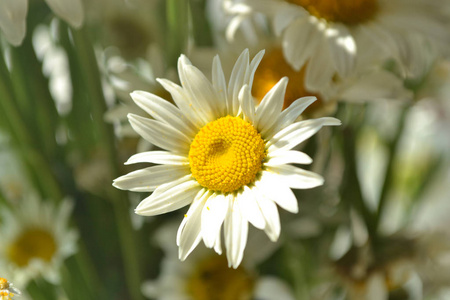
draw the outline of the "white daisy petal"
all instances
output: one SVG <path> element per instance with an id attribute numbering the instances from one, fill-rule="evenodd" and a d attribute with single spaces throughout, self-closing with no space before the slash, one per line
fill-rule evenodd
<path id="1" fill-rule="evenodd" d="M 140 215 L 152 216 L 169 212 L 178 209 L 187 205 L 192 202 L 195 196 L 200 191 L 202 187 L 194 180 L 190 180 L 174 187 L 162 193 L 154 193 L 148 197 L 141 201 L 141 202 L 134 211 Z"/>
<path id="2" fill-rule="evenodd" d="M 206 247 L 211 248 L 213 247 L 216 240 L 217 234 L 219 232 L 226 215 L 229 203 L 229 197 L 222 194 L 214 194 L 209 197 L 203 209 L 201 217 L 202 236 Z"/>
<path id="3" fill-rule="evenodd" d="M 283 77 L 264 97 L 261 101 L 260 105 L 256 108 L 256 114 L 255 125 L 260 133 L 264 135 L 266 132 L 275 122 L 282 109 L 284 101 L 284 97 L 288 81 L 288 77 Z"/>
<path id="4" fill-rule="evenodd" d="M 287 28 L 284 33 L 282 45 L 284 54 L 287 60 L 295 70 L 300 70 L 311 56 L 316 46 L 320 40 L 318 37 L 318 31 L 316 27 L 317 20 L 314 18 L 302 17 L 304 18 L 299 18 L 292 22 Z"/>
<path id="5" fill-rule="evenodd" d="M 244 86 L 241 90 L 239 95 L 239 99 L 244 116 L 244 119 L 253 124 L 256 117 L 255 105 L 253 97 L 252 97 L 250 89 L 248 85 L 244 85 Z"/>
<path id="6" fill-rule="evenodd" d="M 200 128 L 204 125 L 204 121 L 198 116 L 198 112 L 193 108 L 189 97 L 182 88 L 178 85 L 166 79 L 162 79 L 158 78 L 157 81 L 171 94 L 172 98 L 180 110 L 187 119 L 198 128 Z"/>
<path id="7" fill-rule="evenodd" d="M 274 174 L 270 172 L 264 171 L 262 175 L 260 180 L 256 182 L 258 189 L 264 193 L 268 198 L 272 200 L 284 209 L 292 213 L 298 213 L 298 202 L 295 196 L 290 188 L 278 177 Z"/>
<path id="8" fill-rule="evenodd" d="M 288 165 L 281 165 L 268 168 L 267 172 L 272 172 L 278 176 L 282 182 L 291 188 L 300 189 L 307 189 L 316 187 L 322 185 L 324 181 L 321 175 L 319 175 L 310 171 L 304 170 L 303 169 Z"/>
<path id="9" fill-rule="evenodd" d="M 136 104 L 143 109 L 155 119 L 162 122 L 169 124 L 177 130 L 181 132 L 185 132 L 189 136 L 194 136 L 196 132 L 196 129 L 187 119 L 183 120 L 183 116 L 180 110 L 175 106 L 168 101 L 156 95 L 147 92 L 141 91 L 133 91 L 130 95 Z"/>
<path id="10" fill-rule="evenodd" d="M 220 115 L 220 110 L 217 99 L 219 99 L 212 85 L 203 74 L 200 70 L 193 66 L 189 65 L 184 67 L 184 74 L 188 80 L 185 79 L 182 83 L 183 88 L 189 92 L 191 96 L 192 102 L 198 109 L 200 111 L 204 112 L 207 122 L 213 121 L 215 119 L 224 115 Z M 212 98 L 216 101 L 211 101 Z"/>
<path id="11" fill-rule="evenodd" d="M 274 242 L 278 240 L 281 230 L 281 226 L 277 207 L 273 201 L 267 198 L 259 191 L 257 191 L 258 196 L 257 197 L 258 206 L 259 206 L 262 212 L 265 219 L 266 223 L 264 230 L 269 238 L 270 240 Z"/>
<path id="12" fill-rule="evenodd" d="M 205 84 L 205 89 L 211 91 L 210 83 L 205 79 L 203 74 L 199 75 L 197 70 L 188 59 L 185 55 L 181 55 L 178 61 L 178 71 L 180 80 L 184 93 L 187 97 L 192 110 L 195 111 L 197 118 L 201 118 L 203 125 L 209 122 L 214 119 L 213 110 L 211 106 L 214 105 L 213 101 L 205 100 L 205 96 L 200 89 L 201 85 L 200 86 L 197 84 Z M 191 82 L 191 80 L 197 82 L 195 83 Z M 216 99 L 215 97 L 208 99 Z"/>
<path id="13" fill-rule="evenodd" d="M 125 162 L 126 165 L 130 164 L 139 163 L 152 163 L 156 164 L 179 165 L 186 165 L 190 163 L 187 157 L 183 155 L 179 155 L 164 151 L 147 151 L 149 152 L 144 152 L 136 154 L 130 157 L 127 162 Z"/>
<path id="14" fill-rule="evenodd" d="M 213 249 L 214 249 L 215 252 L 220 255 L 222 254 L 222 246 L 221 231 L 219 230 L 217 234 L 216 240 L 215 240 Z"/>
<path id="15" fill-rule="evenodd" d="M 356 44 L 348 29 L 344 25 L 337 23 L 331 25 L 326 29 L 325 34 L 332 57 L 332 61 L 338 73 L 343 77 L 349 76 L 350 71 L 354 68 L 356 55 Z"/>
<path id="16" fill-rule="evenodd" d="M 262 50 L 258 52 L 252 60 L 249 67 L 246 72 L 244 81 L 243 85 L 248 84 L 248 85 L 251 91 L 252 87 L 255 72 L 263 57 L 265 52 L 265 50 Z"/>
<path id="17" fill-rule="evenodd" d="M 164 193 L 176 186 L 192 180 L 192 174 L 189 174 L 172 181 L 161 185 L 156 188 L 153 193 L 154 196 Z"/>
<path id="18" fill-rule="evenodd" d="M 247 242 L 248 232 L 248 222 L 241 215 L 239 207 L 236 203 L 236 201 L 230 203 L 230 208 L 228 209 L 228 213 L 224 223 L 224 229 L 225 241 L 227 250 L 228 266 L 236 269 L 242 261 L 245 247 Z"/>
<path id="19" fill-rule="evenodd" d="M 330 50 L 327 46 L 327 40 L 323 37 L 319 42 L 319 46 L 316 47 L 316 52 L 313 53 L 309 62 L 306 69 L 305 82 L 305 87 L 309 90 L 313 91 L 317 91 L 328 84 L 331 80 L 335 72 L 334 68 L 330 68 L 330 66 L 333 66 L 333 62 L 330 56 Z"/>
<path id="20" fill-rule="evenodd" d="M 190 173 L 189 166 L 163 165 L 159 165 L 131 172 L 114 180 L 113 186 L 120 189 L 124 190 L 128 190 L 138 192 L 143 192 L 154 191 L 157 187 L 161 185 L 172 181 L 182 177 Z"/>
<path id="21" fill-rule="evenodd" d="M 149 119 L 136 115 L 130 114 L 128 115 L 129 121 L 135 131 L 145 139 L 151 143 L 161 148 L 177 153 L 185 153 L 188 151 L 191 140 L 186 136 L 174 128 L 170 125 L 154 120 Z"/>
<path id="22" fill-rule="evenodd" d="M 265 225 L 265 220 L 256 200 L 254 193 L 250 187 L 245 186 L 243 192 L 235 200 L 239 207 L 242 215 L 244 217 L 254 226 L 259 229 L 264 229 Z"/>
<path id="23" fill-rule="evenodd" d="M 289 150 L 296 146 L 313 135 L 324 126 L 337 126 L 342 123 L 337 119 L 329 117 L 323 117 L 325 118 L 314 119 L 303 121 L 298 122 L 291 125 L 285 128 L 273 136 L 270 142 L 270 145 L 268 149 L 269 153 L 272 153 L 278 151 Z"/>
<path id="24" fill-rule="evenodd" d="M 241 87 L 243 86 L 249 62 L 249 53 L 247 48 L 242 53 L 237 60 L 233 69 L 229 80 L 228 89 L 228 99 L 227 106 L 229 115 L 236 116 L 239 110 L 239 100 L 238 98 Z"/>
<path id="25" fill-rule="evenodd" d="M 47 3 L 52 10 L 60 17 L 74 27 L 77 28 L 81 27 L 84 19 L 84 15 L 82 1 L 80 0 L 46 0 Z"/>
<path id="26" fill-rule="evenodd" d="M 28 0 L 7 0 L 0 2 L 0 28 L 4 33 L 6 38 L 11 44 L 15 46 L 19 46 L 22 42 L 25 36 L 26 30 L 26 18 L 28 7 Z"/>
<path id="27" fill-rule="evenodd" d="M 187 257 L 196 247 L 200 242 L 202 238 L 201 231 L 201 215 L 202 209 L 206 201 L 209 196 L 209 192 L 205 192 L 205 188 L 199 191 L 185 216 L 184 220 L 187 220 L 181 224 L 177 236 L 177 244 L 179 247 L 179 259 L 184 261 Z"/>
<path id="28" fill-rule="evenodd" d="M 225 78 L 221 64 L 220 59 L 217 55 L 213 60 L 212 75 L 212 82 L 213 86 L 217 93 L 218 99 L 218 106 L 220 115 L 226 115 L 228 108 L 226 107 L 227 103 L 227 88 Z"/>
<path id="29" fill-rule="evenodd" d="M 286 5 L 284 6 L 279 8 L 279 10 L 276 14 L 274 18 L 274 31 L 277 36 L 280 36 L 281 34 L 286 28 L 295 18 L 299 17 L 304 16 L 299 9 L 292 9 L 292 5 Z"/>
<path id="30" fill-rule="evenodd" d="M 289 151 L 282 151 L 271 153 L 269 157 L 268 156 L 268 161 L 264 164 L 267 166 L 274 166 L 294 163 L 295 164 L 308 164 L 312 163 L 312 158 L 303 152 L 292 150 Z"/>
<path id="31" fill-rule="evenodd" d="M 283 110 L 270 130 L 267 131 L 266 136 L 268 139 L 272 138 L 274 134 L 275 134 L 286 127 L 292 124 L 303 112 L 310 104 L 317 100 L 317 97 L 304 97 L 300 98 L 293 102 L 290 106 Z"/>
<path id="32" fill-rule="evenodd" d="M 275 299 L 280 300 L 294 300 L 295 298 L 292 292 L 290 287 L 283 281 L 276 277 L 268 277 L 266 276 L 258 280 L 257 284 L 255 288 L 255 293 L 254 298 L 261 300 L 271 300 Z"/>

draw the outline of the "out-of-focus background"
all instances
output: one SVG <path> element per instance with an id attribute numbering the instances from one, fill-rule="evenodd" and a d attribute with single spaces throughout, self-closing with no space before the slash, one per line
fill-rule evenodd
<path id="1" fill-rule="evenodd" d="M 0 285 L 0 299 L 7 299 L 19 290 L 21 299 L 47 300 L 56 299 L 164 299 L 169 300 L 310 299 L 391 300 L 450 299 L 450 2 L 446 0 L 324 0 L 320 1 L 290 0 L 0 0 L 0 277 L 10 282 Z M 132 154 L 157 148 L 134 132 L 127 120 L 128 112 L 146 116 L 128 94 L 135 90 L 147 91 L 174 102 L 155 78 L 166 78 L 178 83 L 177 59 L 183 52 L 210 80 L 213 57 L 219 54 L 227 80 L 242 49 L 249 49 L 251 57 L 265 48 L 265 55 L 255 75 L 252 92 L 256 105 L 281 77 L 290 77 L 284 108 L 298 98 L 312 95 L 319 99 L 303 113 L 302 118 L 333 116 L 343 121 L 339 128 L 323 128 L 317 135 L 300 145 L 300 150 L 313 157 L 314 163 L 305 167 L 325 177 L 324 186 L 295 192 L 301 212 L 292 214 L 280 209 L 281 237 L 275 244 L 260 231 L 251 227 L 243 262 L 238 269 L 228 269 L 225 256 L 219 256 L 201 244 L 184 263 L 177 259 L 176 230 L 188 208 L 160 216 L 146 217 L 136 215 L 133 210 L 148 193 L 119 191 L 112 186 L 113 179 L 148 165 L 123 165 Z"/>

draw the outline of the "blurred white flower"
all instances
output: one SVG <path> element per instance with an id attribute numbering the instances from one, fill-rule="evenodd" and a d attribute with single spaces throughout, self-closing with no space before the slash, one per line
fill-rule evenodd
<path id="1" fill-rule="evenodd" d="M 207 247 L 221 253 L 221 229 L 223 224 L 229 265 L 237 268 L 242 259 L 247 240 L 248 222 L 265 231 L 272 241 L 276 241 L 280 234 L 280 223 L 277 205 L 292 213 L 298 212 L 298 203 L 291 189 L 304 189 L 316 187 L 323 184 L 323 178 L 319 175 L 291 165 L 312 163 L 312 159 L 305 153 L 291 149 L 310 137 L 323 127 L 340 125 L 340 121 L 333 118 L 324 118 L 295 122 L 298 117 L 316 98 L 308 97 L 299 99 L 282 112 L 284 95 L 288 79 L 283 77 L 267 94 L 256 109 L 250 92 L 254 73 L 263 55 L 261 51 L 250 63 L 248 51 L 244 51 L 236 62 L 227 87 L 219 58 L 214 58 L 212 83 L 184 56 L 180 57 L 178 67 L 181 87 L 168 80 L 158 80 L 171 94 L 178 107 L 153 94 L 137 91 L 132 93 L 133 100 L 155 119 L 148 119 L 132 114 L 128 115 L 131 125 L 143 137 L 166 151 L 153 151 L 136 154 L 128 160 L 127 164 L 142 162 L 160 164 L 156 166 L 132 172 L 114 180 L 114 187 L 126 190 L 153 193 L 138 205 L 135 213 L 151 216 L 169 212 L 191 204 L 180 226 L 177 237 L 180 259 L 184 260 L 203 239 Z"/>
<path id="2" fill-rule="evenodd" d="M 305 84 L 308 89 L 315 90 L 331 81 L 336 74 L 344 78 L 351 74 L 357 62 L 361 60 L 368 63 L 382 59 L 393 58 L 399 62 L 405 76 L 420 73 L 426 58 L 422 55 L 427 45 L 424 37 L 428 38 L 439 44 L 447 44 L 449 34 L 444 24 L 439 6 L 424 0 L 394 0 L 337 1 L 280 0 L 224 0 L 225 5 L 228 11 L 235 16 L 229 27 L 235 29 L 236 23 L 242 22 L 255 13 L 265 13 L 272 21 L 274 31 L 277 36 L 281 36 L 284 56 L 294 69 L 299 70 L 306 62 L 305 79 Z"/>
<path id="3" fill-rule="evenodd" d="M 308 96 L 316 96 L 318 100 L 314 103 L 305 111 L 307 115 L 315 117 L 334 114 L 337 102 L 350 102 L 354 103 L 373 102 L 378 102 L 381 100 L 412 99 L 412 93 L 403 86 L 403 81 L 391 73 L 379 67 L 365 68 L 358 69 L 353 75 L 342 79 L 337 78 L 327 84 L 323 85 L 317 90 L 311 90 L 306 87 L 306 64 L 299 70 L 294 70 L 286 61 L 281 48 L 274 47 L 265 54 L 255 74 L 253 85 L 252 94 L 258 101 L 262 100 L 264 96 L 281 78 L 285 76 L 289 78 L 284 101 L 284 108 L 289 107 L 297 98 Z"/>
<path id="4" fill-rule="evenodd" d="M 76 241 L 78 236 L 76 231 L 67 227 L 72 209 L 71 201 L 65 200 L 57 206 L 50 203 L 44 203 L 33 196 L 29 196 L 13 209 L 2 208 L 1 214 L 0 241 L 0 270 L 20 286 L 25 286 L 28 281 L 41 276 L 52 283 L 58 283 L 60 279 L 59 270 L 63 261 L 76 252 Z"/>
<path id="5" fill-rule="evenodd" d="M 142 287 L 143 294 L 147 297 L 159 300 L 166 299 L 189 300 L 208 300 L 212 299 L 223 300 L 248 300 L 252 299 L 265 300 L 291 300 L 295 299 L 289 285 L 274 276 L 260 276 L 256 269 L 257 264 L 263 262 L 276 248 L 270 247 L 267 239 L 249 240 L 249 247 L 242 265 L 236 269 L 228 268 L 226 258 L 217 254 L 202 246 L 184 262 L 180 262 L 177 257 L 177 250 L 171 238 L 176 233 L 176 224 L 169 224 L 162 227 L 154 237 L 158 244 L 164 251 L 165 256 L 161 262 L 161 270 L 157 279 L 145 282 Z"/>
<path id="6" fill-rule="evenodd" d="M 3 32 L 7 40 L 14 46 L 19 46 L 22 42 L 26 33 L 26 18 L 28 7 L 28 0 L 2 0 L 0 3 L 0 28 Z M 46 0 L 48 5 L 56 15 L 64 20 L 77 29 L 82 25 L 84 16 L 83 7 L 81 0 Z"/>

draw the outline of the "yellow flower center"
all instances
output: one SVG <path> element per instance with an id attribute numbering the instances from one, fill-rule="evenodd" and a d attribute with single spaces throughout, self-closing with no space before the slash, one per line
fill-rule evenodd
<path id="1" fill-rule="evenodd" d="M 53 256 L 56 251 L 56 243 L 52 234 L 44 230 L 40 229 L 31 229 L 26 231 L 25 231 L 9 246 L 7 250 L 7 254 L 10 260 L 18 266 L 22 267 L 27 265 L 31 259 L 41 259 L 48 262 L 52 259 Z"/>
<path id="2" fill-rule="evenodd" d="M 9 282 L 4 278 L 0 278 L 0 291 L 1 289 L 5 289 L 9 288 Z"/>
<path id="3" fill-rule="evenodd" d="M 305 66 L 300 71 L 296 71 L 290 67 L 290 66 L 285 60 L 281 48 L 274 48 L 264 56 L 255 74 L 252 90 L 253 96 L 260 101 L 262 100 L 267 93 L 282 77 L 287 76 L 289 79 L 285 96 L 283 109 L 286 108 L 299 98 L 307 96 L 316 96 L 318 100 L 308 107 L 307 111 L 315 110 L 323 102 L 319 95 L 313 93 L 307 90 L 304 85 L 305 77 Z"/>
<path id="4" fill-rule="evenodd" d="M 222 256 L 214 256 L 201 261 L 187 282 L 186 289 L 188 294 L 195 300 L 248 300 L 252 299 L 252 294 L 254 286 L 254 279 L 241 267 L 234 269 L 228 268 L 226 258 Z"/>
<path id="5" fill-rule="evenodd" d="M 313 15 L 331 22 L 339 22 L 351 25 L 362 23 L 371 19 L 375 14 L 377 12 L 378 6 L 377 0 L 286 0 L 286 1 L 303 7 Z"/>
<path id="6" fill-rule="evenodd" d="M 198 132 L 190 146 L 189 157 L 190 166 L 193 177 L 203 186 L 213 191 L 219 191 L 224 193 L 236 191 L 243 186 L 253 182 L 257 174 L 261 169 L 262 161 L 265 157 L 265 144 L 257 130 L 249 123 L 238 117 L 227 116 L 211 122 L 206 125 Z"/>

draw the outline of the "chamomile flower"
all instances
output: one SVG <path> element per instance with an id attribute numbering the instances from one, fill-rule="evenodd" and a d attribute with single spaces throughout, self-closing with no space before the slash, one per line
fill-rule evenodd
<path id="1" fill-rule="evenodd" d="M 271 255 L 279 247 L 267 247 L 267 237 L 256 234 L 257 238 L 249 241 L 249 247 L 246 251 L 248 255 L 237 269 L 228 269 L 226 258 L 222 255 L 218 255 L 201 245 L 183 264 L 178 260 L 176 247 L 170 238 L 176 231 L 175 224 L 169 224 L 161 227 L 156 233 L 153 238 L 164 251 L 164 256 L 161 262 L 161 271 L 159 276 L 154 280 L 145 281 L 142 286 L 142 293 L 151 299 L 204 300 L 248 300 L 252 299 L 267 300 L 277 299 L 282 300 L 295 300 L 292 290 L 284 281 L 274 276 L 261 275 L 257 270 L 257 264 L 261 263 Z"/>
<path id="2" fill-rule="evenodd" d="M 342 77 L 348 76 L 353 70 L 357 60 L 362 60 L 368 63 L 388 58 L 392 58 L 398 61 L 403 68 L 404 75 L 409 76 L 413 73 L 419 72 L 425 58 L 420 55 L 422 49 L 426 44 L 425 37 L 438 43 L 448 42 L 448 33 L 438 6 L 425 0 L 363 0 L 353 1 L 321 0 L 317 1 L 303 0 L 253 0 L 231 1 L 227 0 L 225 4 L 229 12 L 235 16 L 235 21 L 230 22 L 230 28 L 235 30 L 237 21 L 241 22 L 256 13 L 263 13 L 272 21 L 274 33 L 282 38 L 284 56 L 294 69 L 299 70 L 307 61 L 306 74 L 306 85 L 308 89 L 316 90 L 331 80 L 337 74 Z"/>
<path id="3" fill-rule="evenodd" d="M 68 228 L 68 219 L 72 209 L 72 204 L 68 201 L 64 201 L 58 206 L 39 201 L 36 197 L 30 196 L 13 210 L 2 208 L 2 223 L 0 229 L 0 269 L 7 274 L 13 277 L 13 281 L 22 286 L 26 285 L 28 281 L 37 277 L 41 276 L 50 282 L 55 283 L 59 282 L 59 268 L 64 260 L 76 252 L 76 245 L 77 235 L 76 231 Z"/>
<path id="4" fill-rule="evenodd" d="M 26 17 L 28 9 L 28 0 L 6 0 L 0 2 L 0 28 L 8 41 L 15 46 L 19 46 L 22 42 L 26 33 Z M 84 17 L 82 1 L 80 0 L 46 0 L 47 4 L 55 14 L 67 22 L 72 26 L 76 28 L 80 27 L 82 25 Z"/>
<path id="5" fill-rule="evenodd" d="M 306 111 L 307 116 L 321 116 L 333 114 L 338 102 L 346 102 L 357 103 L 373 101 L 377 101 L 385 99 L 412 99 L 412 94 L 403 85 L 403 81 L 393 74 L 381 68 L 374 67 L 363 69 L 358 68 L 354 76 L 350 76 L 342 79 L 337 78 L 314 93 L 306 87 L 306 63 L 298 72 L 290 66 L 283 55 L 281 47 L 272 47 L 266 54 L 262 60 L 255 74 L 252 91 L 253 96 L 259 101 L 263 99 L 265 95 L 283 76 L 287 76 L 290 80 L 286 90 L 283 109 L 290 106 L 296 99 L 310 95 L 316 96 L 318 100 L 311 105 Z"/>
<path id="6" fill-rule="evenodd" d="M 0 277 L 0 300 L 10 300 L 16 295 L 21 295 L 21 293 L 17 288 L 13 287 L 13 284 L 6 279 Z"/>
<path id="7" fill-rule="evenodd" d="M 238 59 L 234 67 L 227 87 L 219 58 L 213 60 L 212 84 L 183 54 L 178 60 L 178 69 L 181 87 L 163 78 L 158 80 L 171 94 L 176 106 L 153 94 L 140 91 L 133 92 L 131 96 L 138 105 L 149 113 L 155 119 L 147 119 L 130 113 L 129 120 L 134 129 L 147 140 L 165 150 L 140 153 L 131 157 L 126 163 L 154 163 L 158 165 L 135 171 L 114 180 L 114 187 L 127 190 L 153 193 L 142 201 L 135 210 L 137 214 L 151 216 L 166 213 L 191 204 L 178 230 L 177 239 L 180 260 L 184 260 L 202 239 L 206 246 L 221 254 L 221 229 L 223 225 L 229 265 L 237 268 L 242 260 L 247 238 L 249 222 L 257 228 L 264 230 L 272 241 L 276 241 L 280 234 L 280 223 L 277 205 L 294 214 L 298 211 L 298 202 L 291 189 L 303 189 L 312 188 L 323 184 L 323 177 L 290 164 L 308 164 L 313 161 L 307 154 L 292 149 L 325 126 L 341 125 L 339 120 L 329 117 L 296 122 L 298 116 L 316 99 L 312 96 L 299 99 L 288 108 L 282 111 L 284 96 L 288 79 L 284 77 L 268 92 L 257 108 L 254 104 L 254 100 L 250 93 L 255 71 L 264 53 L 259 53 L 249 63 L 249 53 L 246 49 Z"/>

